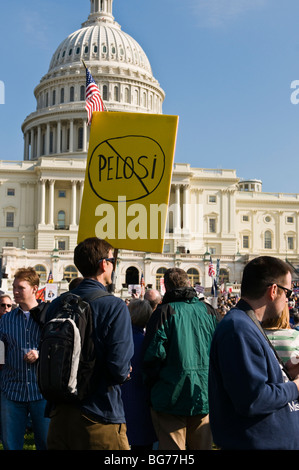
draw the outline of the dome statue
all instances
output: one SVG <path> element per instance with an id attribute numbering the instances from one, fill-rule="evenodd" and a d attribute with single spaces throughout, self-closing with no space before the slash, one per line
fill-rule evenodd
<path id="1" fill-rule="evenodd" d="M 73 158 L 81 157 L 87 152 L 89 131 L 86 127 L 85 93 L 86 79 L 84 62 L 90 71 L 99 88 L 105 105 L 108 111 L 162 114 L 162 105 L 166 95 L 153 75 L 150 63 L 142 47 L 129 35 L 122 31 L 121 27 L 114 19 L 112 11 L 113 0 L 90 0 L 90 14 L 79 30 L 74 32 L 61 42 L 52 57 L 48 71 L 34 90 L 37 103 L 36 111 L 27 116 L 22 127 L 24 135 L 24 160 L 35 160 L 42 156 L 65 156 L 71 153 Z"/>

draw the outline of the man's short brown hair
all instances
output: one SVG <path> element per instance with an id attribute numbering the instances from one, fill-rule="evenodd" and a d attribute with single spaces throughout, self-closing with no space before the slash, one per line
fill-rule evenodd
<path id="1" fill-rule="evenodd" d="M 177 268 L 170 268 L 165 272 L 164 277 L 164 281 L 165 289 L 169 291 L 177 288 L 186 287 L 190 287 L 190 281 L 188 275 L 183 269 Z"/>
<path id="2" fill-rule="evenodd" d="M 89 277 L 94 276 L 97 274 L 99 267 L 99 262 L 100 260 L 109 256 L 109 251 L 114 249 L 106 240 L 100 239 L 96 237 L 90 237 L 79 243 L 76 247 L 74 251 L 74 262 L 77 268 L 81 274 L 85 277 Z"/>
<path id="3" fill-rule="evenodd" d="M 259 299 L 264 295 L 268 287 L 273 284 L 282 283 L 285 277 L 288 273 L 292 273 L 292 268 L 285 262 L 277 258 L 269 256 L 260 256 L 252 260 L 245 266 L 241 286 L 241 297 L 246 297 L 250 299 Z"/>
<path id="4" fill-rule="evenodd" d="M 18 269 L 14 275 L 14 278 L 20 280 L 27 281 L 31 287 L 38 286 L 40 281 L 39 276 L 33 267 L 28 267 L 26 268 L 22 268 Z"/>

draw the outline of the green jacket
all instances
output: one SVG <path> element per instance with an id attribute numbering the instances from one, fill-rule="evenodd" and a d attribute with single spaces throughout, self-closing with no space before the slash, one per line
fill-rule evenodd
<path id="1" fill-rule="evenodd" d="M 150 386 L 151 405 L 154 410 L 172 414 L 191 416 L 208 413 L 208 386 L 209 354 L 212 337 L 217 323 L 214 309 L 208 304 L 199 300 L 194 289 L 190 288 L 181 288 L 166 293 L 161 304 L 153 314 L 148 324 L 144 344 L 143 369 L 146 383 Z"/>

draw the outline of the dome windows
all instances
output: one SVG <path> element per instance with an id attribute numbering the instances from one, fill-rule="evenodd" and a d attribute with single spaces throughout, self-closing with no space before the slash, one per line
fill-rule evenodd
<path id="1" fill-rule="evenodd" d="M 76 54 L 78 55 L 79 54 L 81 49 L 80 49 L 79 45 L 76 50 Z"/>
<path id="2" fill-rule="evenodd" d="M 125 102 L 129 104 L 130 102 L 130 95 L 129 88 L 126 87 L 125 90 Z"/>
<path id="3" fill-rule="evenodd" d="M 107 85 L 104 85 L 103 88 L 103 92 L 102 96 L 103 100 L 108 101 L 108 89 Z"/>
<path id="4" fill-rule="evenodd" d="M 119 100 L 119 88 L 120 87 L 116 86 L 114 88 L 114 101 L 118 102 Z"/>

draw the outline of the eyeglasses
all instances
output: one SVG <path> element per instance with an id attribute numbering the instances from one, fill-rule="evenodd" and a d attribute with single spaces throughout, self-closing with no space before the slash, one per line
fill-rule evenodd
<path id="1" fill-rule="evenodd" d="M 9 308 L 13 307 L 12 306 L 12 304 L 7 304 L 3 303 L 1 304 L 0 304 L 2 308 L 8 307 Z"/>
<path id="2" fill-rule="evenodd" d="M 109 258 L 103 258 L 98 261 L 100 262 L 104 260 L 106 260 L 106 261 L 111 263 L 114 264 L 115 262 L 115 258 L 113 257 Z"/>
<path id="3" fill-rule="evenodd" d="M 292 290 L 284 287 L 277 284 L 277 288 L 278 287 L 284 290 L 287 298 L 289 299 L 292 296 L 293 292 Z"/>

